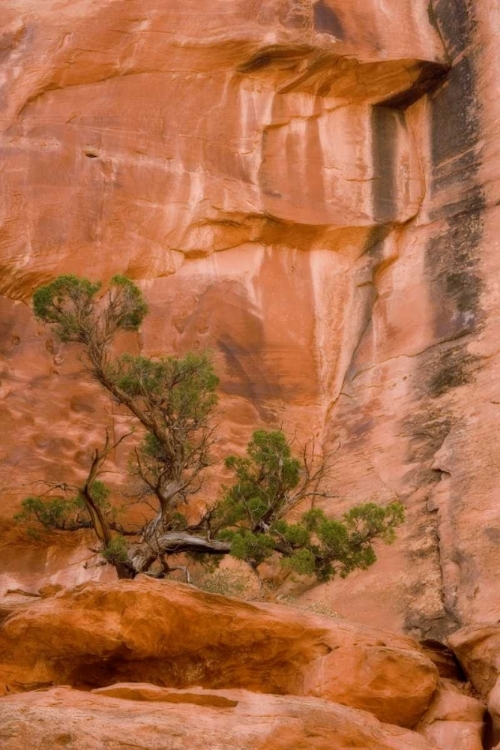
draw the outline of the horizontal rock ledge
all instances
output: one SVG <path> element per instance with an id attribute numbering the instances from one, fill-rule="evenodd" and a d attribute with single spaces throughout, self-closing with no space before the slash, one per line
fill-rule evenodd
<path id="1" fill-rule="evenodd" d="M 413 728 L 427 709 L 437 686 L 438 672 L 413 639 L 325 617 L 305 614 L 276 605 L 254 604 L 203 592 L 189 586 L 140 576 L 134 580 L 108 583 L 88 583 L 60 592 L 51 597 L 19 604 L 17 596 L 8 612 L 8 597 L 4 597 L 4 621 L 0 631 L 0 680 L 12 690 L 32 689 L 33 685 L 67 684 L 85 689 L 104 687 L 117 682 L 146 682 L 174 688 L 241 688 L 264 693 L 313 696 L 371 712 L 383 722 Z"/>
<path id="2" fill-rule="evenodd" d="M 196 706 L 182 700 L 183 694 L 178 691 L 168 691 L 149 685 L 119 685 L 91 694 L 62 687 L 34 693 L 14 695 L 0 700 L 0 743 L 3 750 L 17 750 L 21 747 L 52 748 L 62 746 L 75 750 L 92 747 L 131 747 L 152 750 L 236 750 L 291 750 L 338 750 L 355 747 L 359 750 L 436 750 L 436 746 L 415 732 L 380 722 L 367 712 L 352 709 L 322 700 L 302 697 L 258 695 L 241 690 L 207 692 L 199 689 L 192 692 L 200 701 Z M 166 696 L 172 699 L 167 705 L 163 700 Z"/>

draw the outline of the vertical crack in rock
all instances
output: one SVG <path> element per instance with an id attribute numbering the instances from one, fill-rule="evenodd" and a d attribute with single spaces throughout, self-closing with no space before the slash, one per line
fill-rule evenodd
<path id="1" fill-rule="evenodd" d="M 478 180 L 480 161 L 478 144 L 481 136 L 480 107 L 476 93 L 476 78 L 473 41 L 476 25 L 471 4 L 468 0 L 438 0 L 430 5 L 430 15 L 448 50 L 452 64 L 446 85 L 430 96 L 432 176 L 430 187 L 430 218 L 436 221 L 436 230 L 426 246 L 425 275 L 434 310 L 434 333 L 439 345 L 419 358 L 415 397 L 415 412 L 406 422 L 406 428 L 412 435 L 409 459 L 420 464 L 421 482 L 429 487 L 427 508 L 435 518 L 436 549 L 442 580 L 443 616 L 432 623 L 431 631 L 440 637 L 461 624 L 461 615 L 453 592 L 464 575 L 464 567 L 472 564 L 462 558 L 453 530 L 459 501 L 452 471 L 446 470 L 447 493 L 443 485 L 443 471 L 437 455 L 446 440 L 452 443 L 460 421 L 454 390 L 474 381 L 477 359 L 468 350 L 471 334 L 478 332 L 482 324 L 481 297 L 483 283 L 480 275 L 478 250 L 482 238 L 485 197 Z M 408 615 L 407 624 L 427 631 L 429 623 L 419 616 L 419 604 L 417 600 Z M 438 481 L 430 475 L 431 467 L 440 474 Z M 447 524 L 448 534 L 443 533 L 443 524 Z"/>
<path id="2" fill-rule="evenodd" d="M 427 509 L 430 515 L 434 516 L 433 525 L 435 541 L 435 547 L 439 568 L 441 583 L 440 595 L 443 608 L 446 617 L 442 622 L 438 620 L 433 623 L 433 631 L 438 626 L 442 627 L 443 636 L 460 626 L 460 616 L 457 609 L 456 589 L 450 591 L 447 584 L 448 580 L 448 576 L 446 572 L 442 546 L 443 542 L 441 536 L 440 531 L 443 521 L 441 514 L 441 509 L 437 503 L 432 504 L 432 497 L 438 491 L 445 492 L 446 490 L 442 483 L 451 481 L 452 476 L 450 472 L 438 467 L 433 466 L 432 470 L 436 473 L 436 483 L 431 491 L 427 505 Z"/>
<path id="3" fill-rule="evenodd" d="M 411 474 L 411 484 L 417 488 L 414 498 L 408 505 L 408 520 L 411 531 L 411 537 L 406 554 L 410 566 L 418 572 L 424 556 L 428 567 L 415 578 L 409 589 L 408 605 L 405 617 L 405 629 L 414 636 L 442 640 L 455 625 L 446 612 L 444 604 L 443 566 L 438 513 L 438 505 L 432 502 L 432 495 L 439 483 L 440 478 L 433 469 L 436 462 L 436 456 L 453 428 L 453 419 L 448 415 L 444 415 L 433 405 L 428 405 L 427 413 L 418 409 L 411 417 L 406 419 L 403 428 L 410 441 L 407 463 L 413 467 Z M 437 596 L 432 596 L 436 590 Z"/>

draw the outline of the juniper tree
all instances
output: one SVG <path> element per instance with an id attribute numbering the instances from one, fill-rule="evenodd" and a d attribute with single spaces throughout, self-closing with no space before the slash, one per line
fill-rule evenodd
<path id="1" fill-rule="evenodd" d="M 61 341 L 82 344 L 84 364 L 89 374 L 103 386 L 118 403 L 126 407 L 145 429 L 146 437 L 136 453 L 136 471 L 158 498 L 160 509 L 159 527 L 168 525 L 172 509 L 197 489 L 199 473 L 207 466 L 212 433 L 211 418 L 217 402 L 216 391 L 218 381 L 208 355 L 187 354 L 184 358 L 169 356 L 155 359 L 127 354 L 113 356 L 112 346 L 119 331 L 137 331 L 148 309 L 140 290 L 125 276 L 115 276 L 104 294 L 99 294 L 102 285 L 72 276 L 61 276 L 52 283 L 37 290 L 34 295 L 34 310 L 36 317 L 50 325 Z"/>
<path id="2" fill-rule="evenodd" d="M 313 575 L 322 581 L 371 566 L 376 558 L 374 544 L 378 539 L 390 544 L 396 527 L 403 521 L 403 508 L 398 502 L 382 507 L 370 502 L 352 509 L 335 521 L 313 505 L 316 498 L 329 496 L 323 487 L 327 476 L 327 461 L 314 459 L 314 446 L 308 443 L 296 457 L 282 431 L 256 430 L 243 457 L 229 456 L 224 465 L 234 476 L 234 483 L 223 490 L 222 496 L 192 524 L 182 512 L 190 497 L 200 490 L 203 473 L 210 463 L 218 380 L 209 357 L 191 353 L 181 358 L 170 356 L 155 358 L 114 354 L 113 345 L 119 331 L 138 331 L 148 309 L 139 289 L 125 276 L 115 276 L 105 291 L 100 284 L 73 276 L 62 276 L 34 293 L 34 315 L 52 328 L 62 342 L 80 345 L 82 360 L 89 376 L 98 381 L 117 403 L 125 407 L 143 428 L 144 437 L 132 456 L 131 470 L 155 501 L 155 516 L 139 529 L 128 529 L 118 523 L 106 488 L 99 477 L 108 455 L 115 447 L 107 437 L 103 448 L 95 448 L 87 478 L 80 487 L 65 487 L 65 495 L 54 498 L 28 497 L 24 502 L 20 520 L 35 520 L 43 526 L 65 530 L 92 526 L 101 544 L 101 551 L 106 560 L 115 566 L 120 577 L 133 577 L 140 572 L 150 572 L 154 562 L 159 562 L 161 574 L 169 573 L 168 557 L 181 553 L 218 559 L 229 554 L 248 563 L 255 571 L 274 554 L 280 557 L 284 565 L 300 574 Z M 310 505 L 293 524 L 287 518 L 290 511 L 306 504 Z"/>
<path id="3" fill-rule="evenodd" d="M 350 509 L 339 519 L 328 518 L 323 510 L 313 506 L 302 512 L 294 524 L 286 520 L 286 516 L 298 506 L 318 496 L 329 496 L 320 489 L 326 474 L 324 460 L 314 469 L 313 459 L 305 446 L 300 459 L 292 454 L 291 446 L 282 431 L 257 430 L 252 436 L 245 457 L 229 456 L 224 464 L 235 473 L 235 481 L 226 491 L 225 496 L 216 509 L 214 519 L 218 537 L 229 541 L 231 555 L 245 561 L 255 570 L 273 555 L 278 554 L 284 566 L 302 575 L 314 575 L 320 581 L 327 581 L 339 574 L 343 578 L 356 569 L 366 569 L 377 560 L 373 542 L 380 540 L 390 544 L 395 538 L 395 528 L 404 521 L 404 508 L 398 501 L 382 507 L 374 503 L 367 503 Z"/>

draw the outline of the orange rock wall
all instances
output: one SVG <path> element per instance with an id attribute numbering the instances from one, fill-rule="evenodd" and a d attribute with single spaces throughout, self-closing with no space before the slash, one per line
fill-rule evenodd
<path id="1" fill-rule="evenodd" d="M 497 294 L 496 249 L 498 106 L 496 97 L 498 20 L 488 0 L 247 0 L 71 0 L 4 0 L 0 14 L 0 223 L 2 370 L 0 374 L 4 516 L 9 517 L 30 483 L 39 478 L 68 478 L 83 470 L 107 423 L 120 435 L 129 423 L 92 384 L 81 381 L 78 357 L 35 324 L 28 307 L 33 288 L 65 271 L 106 279 L 120 271 L 140 282 L 152 309 L 142 331 L 126 343 L 151 355 L 203 347 L 215 350 L 224 409 L 221 453 L 243 446 L 255 425 L 284 425 L 290 434 L 314 434 L 327 448 L 338 447 L 333 487 L 340 498 L 328 502 L 329 513 L 360 501 L 401 499 L 408 507 L 408 522 L 399 539 L 372 570 L 306 593 L 304 599 L 326 599 L 339 613 L 364 622 L 435 636 L 472 621 L 498 618 L 500 606 L 491 595 L 499 561 L 495 490 L 500 450 L 495 439 Z M 3 588 L 54 576 L 42 549 L 35 574 L 21 543 L 8 531 L 2 553 L 9 573 Z M 67 582 L 80 580 L 80 566 L 68 571 Z M 126 467 L 125 451 L 115 457 L 116 467 Z"/>
<path id="2" fill-rule="evenodd" d="M 394 613 L 397 606 L 405 629 L 440 635 L 470 621 L 497 621 L 499 612 L 495 592 L 499 560 L 496 489 L 498 482 L 498 441 L 495 436 L 498 410 L 497 341 L 498 337 L 497 270 L 498 104 L 489 97 L 497 66 L 495 54 L 497 26 L 488 3 L 445 3 L 434 3 L 434 16 L 453 66 L 443 86 L 408 109 L 405 117 L 417 136 L 426 179 L 425 197 L 417 217 L 403 228 L 396 241 L 397 260 L 374 279 L 377 293 L 370 321 L 350 365 L 341 396 L 332 412 L 332 434 L 339 424 L 345 440 L 338 475 L 351 501 L 367 492 L 388 499 L 397 496 L 409 506 L 409 523 L 397 557 L 383 561 L 379 570 L 342 585 L 341 593 L 351 601 L 345 607 L 362 617 L 367 601 L 372 609 L 371 591 L 385 578 L 384 605 Z"/>

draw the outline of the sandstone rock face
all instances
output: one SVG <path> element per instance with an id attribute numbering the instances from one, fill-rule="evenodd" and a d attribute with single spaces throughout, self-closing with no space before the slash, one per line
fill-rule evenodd
<path id="1" fill-rule="evenodd" d="M 498 444 L 489 437 L 495 432 L 497 400 L 498 305 L 496 301 L 498 155 L 499 101 L 491 101 L 486 93 L 497 75 L 496 46 L 497 25 L 489 2 L 433 2 L 435 21 L 442 34 L 452 65 L 446 84 L 405 111 L 420 146 L 428 187 L 419 215 L 396 236 L 397 260 L 375 277 L 377 296 L 368 325 L 353 358 L 340 397 L 331 413 L 333 435 L 339 427 L 345 439 L 337 478 L 350 502 L 369 493 L 389 499 L 398 496 L 409 504 L 408 536 L 394 557 L 367 574 L 333 588 L 332 593 L 344 603 L 340 611 L 361 617 L 373 590 L 407 630 L 439 636 L 465 622 L 497 621 L 499 601 L 496 592 L 499 560 L 496 501 Z"/>
<path id="2" fill-rule="evenodd" d="M 242 691 L 210 691 L 196 690 L 189 693 L 155 688 L 151 686 L 126 684 L 88 694 L 62 687 L 29 694 L 11 696 L 0 701 L 0 741 L 4 750 L 17 750 L 21 747 L 35 747 L 39 750 L 49 750 L 61 746 L 74 750 L 145 748 L 149 750 L 177 750 L 182 747 L 197 750 L 295 750 L 344 750 L 355 747 L 361 750 L 437 750 L 435 746 L 416 733 L 379 722 L 368 713 L 347 708 L 316 699 L 257 695 Z"/>
<path id="3" fill-rule="evenodd" d="M 482 741 L 483 727 L 482 723 L 446 721 L 447 722 L 436 722 L 426 729 L 424 733 L 425 737 L 437 747 L 443 750 L 447 750 L 453 748 L 453 750 L 483 750 L 484 746 Z"/>
<path id="4" fill-rule="evenodd" d="M 418 158 L 396 111 L 381 112 L 379 128 L 386 124 L 398 140 L 399 200 L 391 201 L 382 193 L 378 206 L 373 206 L 372 180 L 388 180 L 382 158 L 372 159 L 372 105 L 386 101 L 396 108 L 429 89 L 446 62 L 443 46 L 428 17 L 425 2 L 389 3 L 389 19 L 376 2 L 355 2 L 348 14 L 339 2 L 214 0 L 200 12 L 199 1 L 136 0 L 64 2 L 50 0 L 42 6 L 34 0 L 8 0 L 5 6 L 3 152 L 8 159 L 2 260 L 8 270 L 2 287 L 12 295 L 29 296 L 33 285 L 53 271 L 89 271 L 101 276 L 126 271 L 139 278 L 163 278 L 181 267 L 192 280 L 191 299 L 221 283 L 232 288 L 244 315 L 252 299 L 248 282 L 262 273 L 291 274 L 292 287 L 285 296 L 290 306 L 293 285 L 315 297 L 312 280 L 337 247 L 353 261 L 363 250 L 371 228 L 385 221 L 404 222 L 416 213 L 423 189 Z M 205 264 L 184 262 L 238 247 L 238 253 Z M 264 342 L 271 345 L 273 324 L 257 300 L 253 316 L 272 327 Z M 302 259 L 294 272 L 292 258 L 282 250 L 318 250 Z M 405 33 L 393 36 L 394 26 L 404 24 Z M 342 272 L 334 262 L 329 275 Z"/>
<path id="5" fill-rule="evenodd" d="M 364 252 L 376 243 L 380 224 L 406 222 L 417 212 L 425 187 L 420 161 L 399 108 L 431 89 L 448 64 L 439 35 L 428 19 L 425 1 L 386 4 L 382 13 L 377 1 L 352 3 L 348 13 L 341 2 L 217 0 L 200 13 L 199 2 L 119 1 L 44 3 L 10 0 L 4 4 L 3 101 L 0 147 L 9 167 L 1 176 L 4 199 L 1 224 L 5 335 L 4 414 L 6 429 L 16 422 L 18 439 L 2 449 L 12 499 L 19 500 L 16 483 L 82 467 L 106 420 L 120 421 L 94 387 L 78 385 L 78 362 L 35 326 L 26 308 L 12 300 L 29 298 L 34 286 L 61 272 L 78 272 L 106 278 L 118 270 L 144 282 L 153 313 L 137 345 L 149 354 L 207 346 L 217 349 L 225 399 L 226 443 L 240 446 L 256 423 L 284 421 L 291 429 L 304 422 L 321 437 L 328 408 L 336 397 L 371 304 L 373 267 L 386 263 L 384 250 L 374 259 Z M 387 127 L 394 140 L 388 152 L 378 146 Z M 406 33 L 394 35 L 390 27 L 403 25 Z M 393 155 L 399 167 L 387 171 Z M 375 199 L 372 185 L 383 186 Z"/>
<path id="6" fill-rule="evenodd" d="M 449 639 L 450 643 L 469 678 L 479 694 L 487 704 L 491 720 L 491 727 L 490 746 L 500 741 L 500 627 L 493 625 L 478 625 L 468 627 L 455 632 Z"/>
<path id="7" fill-rule="evenodd" d="M 443 750 L 483 750 L 483 738 L 485 731 L 485 725 L 484 721 L 486 706 L 480 701 L 459 691 L 456 685 L 450 681 L 443 681 L 435 695 L 432 703 L 419 725 L 418 730 L 431 742 Z"/>
<path id="8" fill-rule="evenodd" d="M 223 453 L 243 445 L 254 426 L 283 424 L 288 431 L 314 433 L 326 449 L 339 446 L 332 486 L 342 499 L 328 502 L 329 514 L 366 499 L 405 501 L 409 519 L 397 545 L 370 571 L 306 594 L 306 600 L 327 599 L 346 617 L 438 638 L 462 624 L 499 619 L 500 603 L 491 593 L 500 563 L 495 502 L 500 449 L 493 439 L 498 397 L 498 107 L 497 25 L 489 0 L 285 0 L 95 0 L 4 0 L 1 13 L 0 70 L 0 233 L 2 357 L 0 458 L 4 467 L 2 513 L 9 517 L 31 481 L 79 477 L 107 423 L 120 435 L 127 422 L 93 385 L 81 382 L 78 358 L 35 324 L 27 305 L 34 287 L 65 271 L 106 279 L 119 270 L 140 281 L 153 310 L 142 331 L 128 346 L 152 355 L 207 347 L 215 350 L 224 404 Z M 85 545 L 61 552 L 25 552 L 27 542 L 9 537 L 0 556 L 9 563 L 2 590 L 58 578 L 45 561 L 85 559 Z M 70 567 L 63 582 L 78 582 L 85 573 Z M 126 451 L 114 457 L 119 470 L 127 466 Z"/>
<path id="9" fill-rule="evenodd" d="M 306 615 L 273 605 L 254 605 L 198 591 L 192 587 L 140 578 L 132 582 L 90 583 L 48 597 L 19 604 L 18 598 L 4 597 L 0 635 L 1 682 L 14 689 L 27 689 L 46 684 L 69 684 L 85 688 L 106 686 L 118 681 L 143 681 L 172 687 L 241 688 L 268 693 L 314 696 L 372 712 L 382 721 L 412 728 L 426 711 L 438 683 L 437 671 L 412 639 L 327 618 Z"/>
<path id="10" fill-rule="evenodd" d="M 493 625 L 477 625 L 462 629 L 452 634 L 448 640 L 468 676 L 482 697 L 486 697 L 493 688 L 500 673 L 500 627 Z"/>

